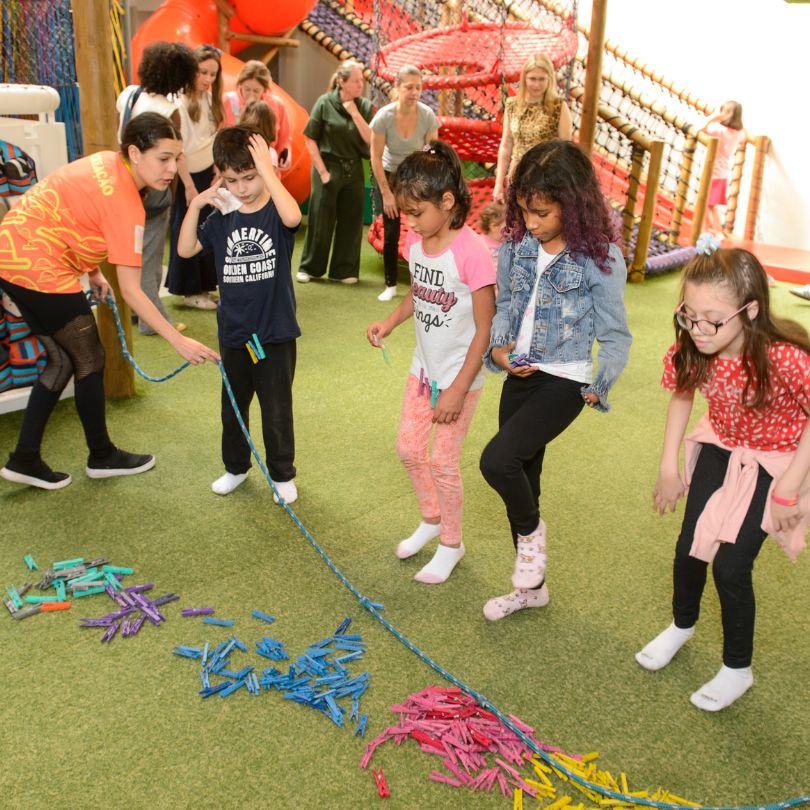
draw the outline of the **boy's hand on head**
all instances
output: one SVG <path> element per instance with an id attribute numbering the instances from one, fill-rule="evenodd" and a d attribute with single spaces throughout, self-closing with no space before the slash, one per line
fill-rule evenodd
<path id="1" fill-rule="evenodd" d="M 190 205 L 194 207 L 199 211 L 208 205 L 219 207 L 218 202 L 218 191 L 222 184 L 222 179 L 219 178 L 213 182 L 211 186 L 198 194 L 191 200 Z"/>
<path id="2" fill-rule="evenodd" d="M 257 133 L 251 135 L 248 144 L 248 149 L 258 170 L 260 164 L 270 172 L 274 172 L 269 146 L 263 137 Z"/>

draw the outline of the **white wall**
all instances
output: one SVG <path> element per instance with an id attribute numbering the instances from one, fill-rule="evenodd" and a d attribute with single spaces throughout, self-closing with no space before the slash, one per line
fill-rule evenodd
<path id="1" fill-rule="evenodd" d="M 606 37 L 663 74 L 668 79 L 711 104 L 719 105 L 730 98 L 742 103 L 744 125 L 751 134 L 766 134 L 772 139 L 771 151 L 767 162 L 757 235 L 760 241 L 810 250 L 810 110 L 806 89 L 810 68 L 810 3 L 789 3 L 777 0 L 607 0 Z M 592 7 L 591 0 L 580 0 L 579 21 L 588 27 Z M 736 231 L 743 227 L 739 218 Z"/>

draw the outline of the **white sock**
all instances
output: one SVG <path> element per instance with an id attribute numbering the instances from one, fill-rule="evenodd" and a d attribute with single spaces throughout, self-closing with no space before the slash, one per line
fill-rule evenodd
<path id="1" fill-rule="evenodd" d="M 227 472 L 212 483 L 211 488 L 214 493 L 224 496 L 229 494 L 244 482 L 247 477 L 248 473 L 238 474 L 232 474 Z"/>
<path id="2" fill-rule="evenodd" d="M 542 587 L 538 589 L 517 589 L 508 594 L 490 599 L 483 608 L 484 616 L 491 621 L 497 621 L 517 611 L 528 608 L 545 607 L 549 601 L 549 594 L 547 584 L 543 583 Z"/>
<path id="3" fill-rule="evenodd" d="M 397 286 L 387 286 L 378 296 L 378 301 L 387 301 L 392 300 L 396 296 L 397 292 Z"/>
<path id="4" fill-rule="evenodd" d="M 718 673 L 714 678 L 692 694 L 690 700 L 693 705 L 705 711 L 719 711 L 729 706 L 745 693 L 753 684 L 752 667 L 738 668 L 730 668 L 723 665 Z"/>
<path id="5" fill-rule="evenodd" d="M 645 646 L 635 657 L 638 663 L 643 667 L 651 671 L 658 671 L 667 665 L 678 651 L 694 634 L 694 627 L 684 629 L 676 627 L 673 622 L 654 639 Z"/>
<path id="6" fill-rule="evenodd" d="M 399 543 L 396 550 L 396 555 L 401 559 L 407 559 L 420 551 L 426 543 L 440 535 L 441 529 L 440 523 L 433 524 L 422 521 L 413 534 L 409 537 Z"/>
<path id="7" fill-rule="evenodd" d="M 414 580 L 428 584 L 439 584 L 445 581 L 449 577 L 456 565 L 464 557 L 465 549 L 462 542 L 458 547 L 439 545 L 431 561 L 414 576 Z"/>

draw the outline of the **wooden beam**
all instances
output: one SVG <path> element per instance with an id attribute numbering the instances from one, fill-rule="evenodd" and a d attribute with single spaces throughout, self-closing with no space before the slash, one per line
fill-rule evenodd
<path id="1" fill-rule="evenodd" d="M 79 89 L 84 154 L 88 155 L 101 150 L 117 150 L 113 53 L 109 0 L 72 0 L 77 78 Z M 134 370 L 122 355 L 113 316 L 108 307 L 101 305 L 98 309 L 98 326 L 106 356 L 104 375 L 105 391 L 108 396 L 120 398 L 134 396 Z M 116 268 L 105 262 L 101 269 L 114 291 L 123 323 L 128 347 L 131 352 L 131 313 L 120 293 Z"/>
<path id="2" fill-rule="evenodd" d="M 256 43 L 260 43 L 278 47 L 291 47 L 295 48 L 299 47 L 299 42 L 294 39 L 285 37 L 260 35 L 229 31 L 228 36 L 228 40 L 238 40 Z"/>
<path id="3" fill-rule="evenodd" d="M 585 89 L 579 132 L 579 145 L 586 154 L 590 155 L 594 141 L 602 78 L 602 55 L 604 47 L 607 10 L 607 0 L 593 0 L 584 89 Z"/>

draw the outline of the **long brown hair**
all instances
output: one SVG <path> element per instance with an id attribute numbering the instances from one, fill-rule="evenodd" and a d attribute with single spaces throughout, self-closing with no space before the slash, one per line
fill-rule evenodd
<path id="1" fill-rule="evenodd" d="M 723 285 L 735 298 L 738 306 L 754 302 L 759 305 L 755 317 L 750 317 L 748 308 L 737 315 L 741 320 L 744 338 L 741 361 L 746 378 L 741 405 L 759 409 L 766 404 L 771 386 L 771 373 L 768 352 L 770 344 L 776 341 L 788 342 L 810 353 L 810 339 L 806 330 L 796 322 L 775 317 L 771 314 L 767 275 L 757 258 L 745 249 L 717 249 L 711 255 L 698 255 L 687 264 L 683 271 L 680 296 L 682 303 L 686 283 Z M 707 380 L 714 358 L 698 351 L 688 332 L 675 320 L 675 334 L 678 347 L 673 357 L 677 390 L 684 391 L 697 388 Z"/>
<path id="2" fill-rule="evenodd" d="M 217 75 L 211 87 L 211 111 L 217 129 L 225 119 L 225 114 L 222 99 L 222 82 L 221 51 L 212 45 L 204 44 L 195 49 L 195 55 L 198 65 L 207 60 L 215 60 L 218 66 Z M 199 121 L 202 109 L 201 98 L 195 86 L 193 90 L 187 93 L 187 108 L 189 116 L 195 123 Z"/>

